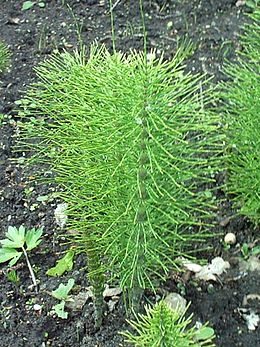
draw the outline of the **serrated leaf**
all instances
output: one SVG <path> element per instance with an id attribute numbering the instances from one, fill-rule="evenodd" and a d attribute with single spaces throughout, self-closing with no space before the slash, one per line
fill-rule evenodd
<path id="1" fill-rule="evenodd" d="M 68 251 L 65 256 L 59 260 L 57 262 L 55 266 L 49 269 L 46 273 L 47 275 L 52 276 L 61 276 L 65 271 L 69 271 L 72 270 L 73 266 L 74 251 Z"/>
<path id="2" fill-rule="evenodd" d="M 27 231 L 26 235 L 25 240 L 27 247 L 27 251 L 31 250 L 39 245 L 42 240 L 39 238 L 41 237 L 43 232 L 43 228 L 39 228 L 37 229 L 33 228 L 33 229 Z"/>
<path id="3" fill-rule="evenodd" d="M 10 264 L 11 266 L 15 264 L 22 254 L 22 252 L 19 252 L 12 248 L 8 248 L 4 247 L 0 249 L 0 263 L 2 263 L 11 260 L 9 259 L 13 259 L 14 260 L 10 262 Z M 14 261 L 16 262 L 13 263 L 13 261 Z M 12 265 L 11 263 L 12 262 Z"/>
<path id="4" fill-rule="evenodd" d="M 67 286 L 61 283 L 58 288 L 54 291 L 52 291 L 51 295 L 56 298 L 60 300 L 66 300 L 68 298 L 68 294 L 74 285 L 75 282 L 74 279 L 70 279 L 69 278 Z"/>
<path id="5" fill-rule="evenodd" d="M 65 305 L 65 301 L 61 301 L 60 303 L 55 305 L 54 307 L 53 305 L 53 308 L 58 317 L 63 319 L 67 319 L 68 315 L 68 313 L 64 311 Z"/>
<path id="6" fill-rule="evenodd" d="M 15 265 L 23 253 L 22 252 L 18 252 L 17 256 L 16 256 L 9 262 L 9 266 L 11 267 Z"/>
<path id="7" fill-rule="evenodd" d="M 22 6 L 22 10 L 25 11 L 23 10 L 27 10 L 33 7 L 35 3 L 31 1 L 25 1 Z"/>
<path id="8" fill-rule="evenodd" d="M 195 333 L 195 336 L 196 340 L 201 341 L 203 341 L 208 340 L 213 338 L 215 334 L 214 329 L 210 327 L 204 326 Z"/>
<path id="9" fill-rule="evenodd" d="M 7 238 L 3 240 L 0 241 L 3 247 L 16 248 L 20 248 L 24 245 L 25 239 L 25 228 L 22 226 L 18 227 L 20 228 L 18 229 L 15 227 L 9 226 L 6 235 Z"/>

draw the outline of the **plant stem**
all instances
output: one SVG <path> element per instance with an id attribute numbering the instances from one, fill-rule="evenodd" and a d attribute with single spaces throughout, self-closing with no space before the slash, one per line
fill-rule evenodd
<path id="1" fill-rule="evenodd" d="M 135 313 L 140 312 L 141 305 L 141 301 L 144 291 L 139 285 L 138 287 L 134 287 L 129 290 L 128 296 L 128 305 L 127 316 L 132 319 L 135 317 Z"/>
<path id="2" fill-rule="evenodd" d="M 102 323 L 104 310 L 104 301 L 103 297 L 104 285 L 104 275 L 100 260 L 99 253 L 94 247 L 92 240 L 88 240 L 87 248 L 88 264 L 88 271 L 89 275 L 88 275 L 90 283 L 93 289 L 94 301 L 94 310 L 95 328 L 98 329 L 100 328 Z"/>
<path id="3" fill-rule="evenodd" d="M 144 56 L 146 60 L 147 58 L 147 33 L 146 29 L 145 18 L 143 6 L 143 0 L 139 0 L 139 6 L 141 17 L 142 22 L 143 38 L 143 46 Z"/>
<path id="4" fill-rule="evenodd" d="M 118 0 L 113 6 L 112 1 L 113 0 L 109 0 L 110 12 L 111 29 L 112 41 L 113 53 L 117 52 L 116 51 L 116 44 L 115 40 L 116 42 L 115 33 L 114 22 L 114 18 L 113 11 L 115 7 L 116 7 L 119 2 Z"/>
<path id="5" fill-rule="evenodd" d="M 37 284 L 35 276 L 31 265 L 26 251 L 24 247 L 22 245 L 22 250 L 24 254 L 27 264 L 30 274 L 32 281 L 36 291 L 37 293 Z"/>

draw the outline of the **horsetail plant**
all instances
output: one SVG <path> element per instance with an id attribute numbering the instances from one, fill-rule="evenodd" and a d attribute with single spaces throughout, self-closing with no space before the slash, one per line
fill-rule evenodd
<path id="1" fill-rule="evenodd" d="M 195 327 L 191 327 L 192 315 L 187 318 L 185 316 L 186 310 L 182 313 L 178 310 L 173 310 L 167 306 L 167 304 L 162 300 L 153 307 L 145 307 L 145 314 L 136 314 L 135 320 L 128 321 L 132 328 L 133 332 L 128 331 L 120 333 L 125 337 L 127 342 L 136 347 L 168 347 L 172 346 L 177 347 L 213 347 L 216 345 L 213 343 L 214 335 L 214 330 L 204 325 L 198 331 Z"/>
<path id="2" fill-rule="evenodd" d="M 260 17 L 260 10 L 259 6 L 254 13 L 249 16 L 253 21 L 245 26 L 245 33 L 241 38 L 241 42 L 244 48 L 236 64 L 226 64 L 225 72 L 230 80 L 222 85 L 222 95 L 224 102 L 225 121 L 227 125 L 227 136 L 229 156 L 228 157 L 228 169 L 227 192 L 231 194 L 235 203 L 238 208 L 238 213 L 249 218 L 256 224 L 260 224 L 260 165 L 259 161 L 260 153 L 260 140 L 259 136 L 260 130 L 260 104 L 259 100 L 260 92 L 260 70 L 259 66 L 260 60 L 260 31 L 259 27 Z"/>
<path id="3" fill-rule="evenodd" d="M 192 249 L 194 241 L 203 239 L 202 231 L 212 216 L 212 194 L 202 189 L 206 184 L 214 181 L 214 174 L 222 168 L 222 137 L 219 133 L 219 116 L 205 109 L 210 100 L 210 93 L 202 92 L 203 77 L 183 73 L 182 61 L 190 51 L 190 47 L 180 48 L 171 61 L 165 61 L 162 56 L 158 58 L 152 52 L 148 57 L 144 53 L 132 52 L 126 55 L 118 52 L 111 53 L 104 47 L 92 46 L 87 62 L 84 52 L 72 54 L 66 52 L 54 56 L 36 69 L 39 81 L 29 90 L 24 101 L 24 121 L 20 132 L 26 149 L 35 151 L 30 162 L 42 163 L 46 170 L 46 163 L 53 173 L 50 179 L 60 186 L 59 197 L 68 204 L 68 230 L 72 230 L 71 236 L 77 251 L 87 253 L 89 278 L 94 288 L 97 326 L 101 324 L 104 277 L 104 271 L 108 272 L 113 280 L 119 283 L 124 292 L 128 291 L 130 306 L 135 306 L 144 288 L 156 288 L 157 279 L 164 279 L 169 269 L 178 268 L 178 257 L 188 254 Z M 38 120 L 32 122 L 32 116 Z"/>

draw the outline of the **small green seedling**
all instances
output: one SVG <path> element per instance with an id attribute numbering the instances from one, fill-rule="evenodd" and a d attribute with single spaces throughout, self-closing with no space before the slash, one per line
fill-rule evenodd
<path id="1" fill-rule="evenodd" d="M 9 281 L 13 283 L 17 286 L 18 285 L 20 281 L 20 277 L 19 276 L 15 270 L 10 270 L 7 274 L 6 276 L 8 280 Z"/>
<path id="2" fill-rule="evenodd" d="M 61 276 L 64 272 L 69 271 L 71 271 L 73 267 L 73 260 L 75 252 L 71 250 L 67 252 L 65 256 L 58 260 L 55 266 L 49 269 L 46 273 L 47 275 L 56 277 Z"/>
<path id="3" fill-rule="evenodd" d="M 53 291 L 52 291 L 51 295 L 57 299 L 62 301 L 54 306 L 53 307 L 53 308 L 58 317 L 63 319 L 67 319 L 68 315 L 68 312 L 65 311 L 65 303 L 70 300 L 69 295 L 68 295 L 70 291 L 74 285 L 75 282 L 74 279 L 69 279 L 67 285 L 65 285 L 61 283 L 57 289 Z"/>
<path id="4" fill-rule="evenodd" d="M 43 232 L 43 228 L 33 229 L 26 230 L 24 226 L 22 225 L 18 228 L 9 225 L 6 235 L 5 233 L 6 239 L 0 240 L 0 244 L 3 246 L 0 249 L 0 263 L 3 263 L 9 261 L 9 266 L 14 266 L 23 254 L 26 260 L 27 264 L 32 280 L 34 286 L 37 287 L 36 279 L 31 265 L 28 256 L 28 252 L 37 247 L 40 243 L 42 241 L 41 238 Z"/>
<path id="5" fill-rule="evenodd" d="M 22 10 L 25 11 L 30 9 L 34 7 L 34 6 L 36 3 L 39 7 L 44 8 L 45 6 L 45 2 L 39 1 L 40 2 L 30 1 L 24 1 L 22 6 Z"/>
<path id="6" fill-rule="evenodd" d="M 203 326 L 195 332 L 194 339 L 196 341 L 201 344 L 196 345 L 199 346 L 197 347 L 204 345 L 204 343 L 208 343 L 212 341 L 213 338 L 214 340 L 215 333 L 214 329 L 210 327 L 206 326 Z"/>
<path id="7" fill-rule="evenodd" d="M 246 243 L 244 243 L 241 248 L 242 255 L 244 259 L 248 259 L 251 256 L 256 256 L 260 254 L 260 246 L 254 246 L 253 248 L 249 248 L 251 247 Z"/>

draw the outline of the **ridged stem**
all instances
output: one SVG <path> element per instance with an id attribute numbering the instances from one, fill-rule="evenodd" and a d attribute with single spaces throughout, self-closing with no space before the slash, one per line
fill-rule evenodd
<path id="1" fill-rule="evenodd" d="M 102 268 L 101 260 L 99 255 L 95 249 L 92 241 L 88 241 L 87 249 L 88 265 L 88 273 L 89 273 L 88 277 L 91 285 L 93 289 L 94 300 L 94 310 L 95 328 L 98 329 L 101 327 L 103 318 L 104 310 L 104 301 L 103 297 L 104 285 L 104 274 Z"/>

